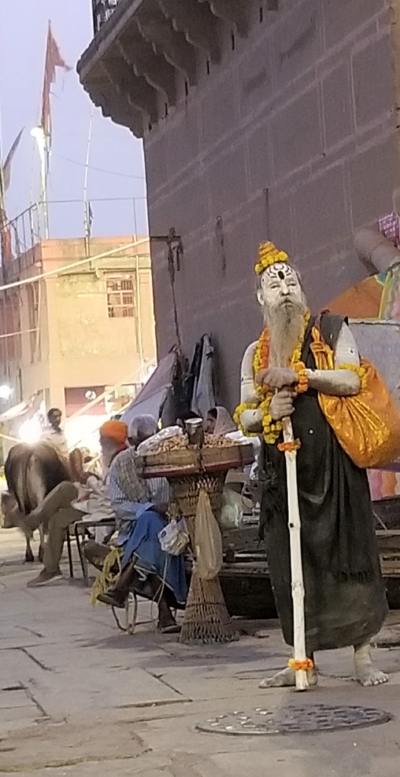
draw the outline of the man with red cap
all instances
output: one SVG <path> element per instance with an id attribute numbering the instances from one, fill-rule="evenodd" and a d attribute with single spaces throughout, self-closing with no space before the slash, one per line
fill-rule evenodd
<path id="1" fill-rule="evenodd" d="M 62 577 L 59 564 L 62 555 L 66 531 L 76 521 L 88 519 L 109 521 L 115 518 L 115 514 L 111 504 L 108 487 L 109 469 L 116 456 L 127 448 L 126 440 L 128 433 L 127 427 L 123 422 L 112 420 L 105 423 L 100 429 L 100 441 L 105 474 L 102 481 L 95 476 L 91 476 L 87 479 L 84 487 L 70 482 L 64 482 L 57 486 L 30 515 L 26 521 L 30 528 L 35 529 L 41 524 L 48 528 L 48 536 L 44 551 L 44 566 L 39 575 L 28 583 L 28 587 L 39 587 Z M 104 536 L 108 532 L 105 527 Z"/>

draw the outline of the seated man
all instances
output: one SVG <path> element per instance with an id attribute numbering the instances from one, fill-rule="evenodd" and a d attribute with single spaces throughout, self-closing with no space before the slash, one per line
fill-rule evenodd
<path id="1" fill-rule="evenodd" d="M 62 554 L 66 532 L 71 524 L 81 520 L 102 520 L 107 521 L 115 519 L 114 513 L 108 491 L 108 472 L 109 466 L 121 450 L 126 449 L 127 428 L 125 424 L 115 421 L 104 423 L 100 430 L 100 440 L 106 473 L 102 483 L 94 477 L 88 479 L 79 498 L 80 483 L 63 482 L 50 492 L 41 503 L 26 519 L 26 525 L 34 531 L 41 524 L 48 527 L 48 536 L 44 551 L 44 566 L 39 575 L 28 583 L 28 587 L 35 587 L 42 586 L 62 576 L 59 566 Z"/>
<path id="2" fill-rule="evenodd" d="M 123 607 L 130 589 L 142 596 L 157 602 L 159 609 L 159 619 L 158 628 L 163 633 L 173 633 L 179 631 L 171 609 L 184 608 L 187 595 L 186 577 L 183 557 L 166 554 L 161 548 L 158 536 L 167 523 L 165 515 L 169 500 L 169 489 L 167 481 L 160 478 L 145 481 L 138 477 L 135 466 L 135 448 L 138 443 L 151 436 L 158 430 L 155 420 L 148 416 L 135 418 L 130 430 L 130 440 L 134 445 L 117 458 L 111 467 L 109 484 L 111 501 L 119 522 L 119 534 L 116 544 L 123 549 L 121 573 L 113 587 L 106 592 L 98 595 L 98 600 L 116 607 Z M 105 558 L 105 550 L 92 543 L 88 543 L 84 554 L 98 567 Z"/>

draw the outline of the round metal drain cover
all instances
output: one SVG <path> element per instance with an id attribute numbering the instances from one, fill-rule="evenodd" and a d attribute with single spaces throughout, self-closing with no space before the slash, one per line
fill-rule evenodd
<path id="1" fill-rule="evenodd" d="M 282 709 L 258 708 L 245 712 L 235 712 L 217 716 L 197 725 L 196 729 L 203 732 L 233 735 L 269 735 L 329 731 L 341 729 L 353 729 L 386 723 L 391 720 L 391 715 L 384 711 L 372 708 L 353 706 L 333 706 L 322 704 L 293 706 Z"/>

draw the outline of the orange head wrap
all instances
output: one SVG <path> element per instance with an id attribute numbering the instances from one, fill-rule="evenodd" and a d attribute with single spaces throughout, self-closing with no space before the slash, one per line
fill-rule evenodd
<path id="1" fill-rule="evenodd" d="M 111 420 L 106 422 L 101 426 L 100 431 L 100 436 L 103 438 L 107 438 L 117 443 L 122 444 L 126 442 L 128 434 L 128 428 L 126 424 L 120 421 L 116 420 Z"/>

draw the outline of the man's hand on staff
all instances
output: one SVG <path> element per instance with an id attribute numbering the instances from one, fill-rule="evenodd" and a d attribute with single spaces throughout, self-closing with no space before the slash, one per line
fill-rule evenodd
<path id="1" fill-rule="evenodd" d="M 279 391 L 272 397 L 269 410 L 271 416 L 274 421 L 279 421 L 291 415 L 294 411 L 293 400 L 295 394 L 290 388 L 284 388 L 280 391 Z"/>
<path id="2" fill-rule="evenodd" d="M 257 382 L 263 384 L 271 389 L 275 389 L 279 390 L 287 387 L 296 385 L 299 381 L 299 377 L 296 371 L 290 368 L 270 367 L 259 372 L 257 376 Z"/>

